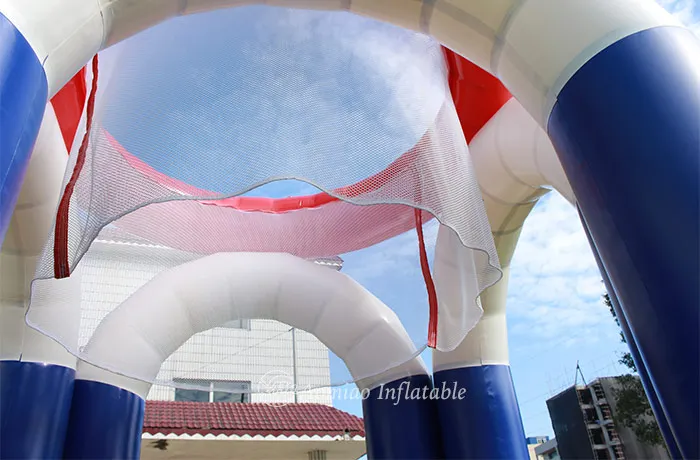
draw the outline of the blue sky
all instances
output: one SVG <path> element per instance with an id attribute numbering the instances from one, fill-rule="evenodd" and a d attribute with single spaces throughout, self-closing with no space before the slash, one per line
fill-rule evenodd
<path id="1" fill-rule="evenodd" d="M 439 48 L 432 41 L 389 25 L 344 14 L 329 15 L 322 12 L 301 12 L 261 7 L 246 7 L 175 19 L 134 37 L 120 47 L 128 57 L 121 60 L 104 94 L 118 96 L 108 100 L 98 117 L 110 132 L 128 149 L 159 170 L 196 186 L 230 194 L 273 177 L 301 177 L 330 189 L 354 183 L 386 168 L 398 155 L 412 147 L 435 117 L 444 93 L 444 81 L 441 77 Z M 383 63 L 376 66 L 372 53 L 365 52 L 373 36 L 381 38 L 381 44 L 371 46 Z M 163 151 L 188 154 L 163 155 Z M 290 196 L 300 191 L 290 189 Z"/>
<path id="2" fill-rule="evenodd" d="M 244 183 L 253 184 L 261 179 L 260 171 L 301 171 L 329 188 L 351 183 L 384 168 L 401 151 L 415 142 L 433 108 L 429 107 L 417 115 L 416 107 L 426 98 L 405 96 L 398 71 L 406 62 L 393 62 L 392 51 L 401 47 L 409 58 L 418 58 L 406 49 L 418 46 L 404 37 L 378 46 L 374 33 L 381 34 L 382 27 L 366 22 L 346 33 L 354 40 L 346 42 L 334 35 L 334 25 L 322 22 L 313 14 L 299 20 L 280 16 L 277 26 L 322 32 L 342 46 L 362 46 L 373 51 L 363 61 L 361 52 L 339 62 L 332 52 L 313 48 L 313 35 L 299 33 L 289 42 L 249 21 L 254 9 L 243 9 L 239 12 L 189 19 L 224 39 L 221 48 L 200 53 L 197 59 L 226 49 L 226 58 L 205 73 L 195 65 L 182 65 L 180 54 L 143 56 L 120 70 L 122 85 L 139 79 L 139 69 L 153 61 L 153 72 L 165 72 L 131 91 L 131 97 L 111 106 L 103 121 L 121 142 L 159 169 L 199 186 L 229 193 Z M 554 192 L 541 200 L 527 221 L 513 261 L 508 302 L 509 332 L 512 371 L 527 435 L 553 435 L 545 403 L 546 399 L 574 382 L 576 362 L 580 362 L 585 379 L 624 372 L 617 360 L 624 347 L 620 344 L 618 330 L 602 301 L 603 285 L 575 210 Z M 417 242 L 413 231 L 370 248 L 345 255 L 345 271 L 399 313 L 416 342 L 424 342 L 427 319 L 427 300 L 418 262 Z M 272 69 L 291 68 L 297 74 L 294 88 L 278 88 L 274 75 L 260 82 L 250 77 L 250 53 L 261 53 L 254 43 L 237 41 L 243 36 L 268 37 L 265 47 L 291 50 L 287 56 L 275 54 L 262 64 Z M 661 4 L 700 34 L 700 6 L 693 0 L 658 0 Z M 279 197 L 314 193 L 311 185 L 288 181 L 269 184 L 250 193 L 257 195 Z M 192 91 L 187 98 L 178 98 L 182 88 L 160 86 L 166 73 L 184 84 L 190 82 Z M 338 399 L 336 407 L 361 415 L 361 402 Z M 284 161 L 256 160 L 255 152 L 274 149 Z M 340 361 L 333 359 L 333 381 L 343 380 L 348 375 Z M 170 127 L 154 137 L 152 129 L 164 112 Z M 331 171 L 308 160 L 309 154 L 323 154 L 326 164 L 337 165 Z M 185 158 L 162 157 L 163 146 L 176 151 L 192 153 Z M 168 35 L 168 40 L 187 50 L 189 37 Z M 386 61 L 379 72 L 360 79 L 378 61 Z M 349 168 L 343 160 L 345 156 L 361 159 Z M 434 239 L 436 226 L 425 228 L 430 242 Z M 338 106 L 347 109 L 344 117 L 334 119 Z M 248 152 L 252 155 L 233 158 L 229 152 Z M 165 40 L 165 34 L 151 34 L 149 39 Z M 201 173 L 203 162 L 216 166 Z M 206 110 L 197 109 L 201 100 L 208 101 Z M 283 113 L 292 116 L 279 127 Z M 369 144 L 375 146 L 370 155 L 363 152 Z M 173 68 L 181 68 L 181 75 L 171 76 Z M 236 179 L 226 173 L 235 167 Z M 263 75 L 263 67 L 255 69 L 255 75 Z M 298 53 L 300 47 L 315 52 Z M 137 40 L 126 46 L 138 46 Z M 430 354 L 424 356 L 430 366 Z"/>

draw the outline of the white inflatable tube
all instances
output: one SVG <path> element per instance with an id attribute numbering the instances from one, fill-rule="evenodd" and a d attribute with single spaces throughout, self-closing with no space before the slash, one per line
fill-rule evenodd
<path id="1" fill-rule="evenodd" d="M 403 27 L 429 33 L 446 45 L 499 77 L 539 125 L 543 126 L 560 90 L 574 72 L 596 53 L 625 36 L 659 25 L 679 25 L 674 19 L 659 6 L 645 0 L 586 0 L 510 0 L 481 2 L 382 0 L 276 0 L 264 3 L 278 6 L 335 10 L 341 9 L 387 21 Z M 0 11 L 23 33 L 44 66 L 49 84 L 49 95 L 53 94 L 97 52 L 168 18 L 226 7 L 260 3 L 246 0 L 145 0 L 136 2 L 129 0 L 0 0 Z M 497 190 L 488 190 L 476 152 L 480 140 L 476 139 L 472 146 L 480 183 L 490 196 L 485 197 L 490 221 L 499 247 L 514 247 L 518 229 L 542 190 L 531 189 L 530 203 L 504 200 L 502 195 L 519 195 L 509 188 L 524 189 L 515 181 Z M 507 172 L 517 171 L 522 165 L 515 155 L 506 158 Z M 543 180 L 556 180 L 545 167 L 542 171 Z M 524 177 L 518 171 L 517 176 L 530 186 L 535 177 Z M 484 129 L 498 131 L 498 127 L 488 127 Z"/>
<path id="2" fill-rule="evenodd" d="M 653 2 L 645 0 L 511 0 L 486 1 L 419 0 L 234 0 L 0 0 L 0 10 L 27 38 L 46 70 L 50 96 L 60 89 L 96 52 L 171 17 L 227 7 L 261 3 L 278 6 L 332 10 L 345 10 L 393 23 L 402 27 L 430 34 L 444 44 L 500 78 L 540 125 L 544 125 L 563 85 L 586 61 L 603 49 L 622 38 L 652 27 L 679 24 L 673 17 Z"/>
<path id="3" fill-rule="evenodd" d="M 539 186 L 550 183 L 572 202 L 573 197 L 547 135 L 515 100 L 511 100 L 487 124 L 472 142 L 471 149 L 480 184 L 484 193 L 489 218 L 499 248 L 514 246 L 520 226 L 538 197 L 546 191 Z M 96 50 L 87 51 L 100 34 L 100 48 L 119 41 L 147 27 L 174 15 L 194 13 L 224 6 L 241 5 L 247 2 L 193 0 L 176 4 L 155 0 L 134 3 L 117 0 L 108 2 L 81 1 L 72 5 L 62 1 L 60 10 L 53 0 L 41 2 L 40 6 L 33 0 L 21 2 L 0 0 L 0 9 L 21 28 L 44 24 L 43 30 L 33 30 L 27 35 L 38 54 L 43 57 L 50 84 L 56 78 L 61 84 L 72 75 L 72 60 L 61 56 L 65 54 L 74 57 L 84 52 L 88 57 Z M 436 260 L 436 280 L 440 285 L 442 303 L 457 305 L 473 301 L 464 297 L 458 284 L 443 280 L 463 280 L 473 267 L 462 267 L 453 261 L 446 261 L 439 254 L 455 257 L 453 251 L 439 251 Z M 390 1 L 368 3 L 357 0 L 350 2 L 351 10 L 394 22 L 412 28 L 425 28 L 427 24 L 411 23 L 408 17 L 417 12 L 412 9 L 393 9 L 394 3 Z M 497 16 L 507 10 L 501 7 L 481 5 L 470 7 L 475 10 L 467 13 L 474 18 Z M 343 7 L 338 1 L 315 1 L 308 4 L 280 0 L 279 5 L 331 9 Z M 437 20 L 443 20 L 444 7 L 438 7 L 429 14 Z M 69 33 L 77 18 L 81 20 L 78 34 Z M 61 21 L 49 21 L 48 13 L 53 8 Z M 51 41 L 63 36 L 67 39 L 54 47 L 50 46 Z M 53 62 L 61 63 L 55 71 L 64 76 L 54 77 L 52 70 Z M 387 16 L 389 12 L 407 17 L 393 18 Z M 64 156 L 61 152 L 53 161 L 63 161 Z M 443 236 L 441 246 L 452 237 Z M 514 18 L 504 16 L 508 21 L 513 22 Z M 100 24 L 94 21 L 100 16 Z M 458 308 L 446 310 L 463 311 Z M 479 64 L 485 63 L 473 58 Z"/>
<path id="4" fill-rule="evenodd" d="M 480 321 L 467 335 L 457 348 L 448 352 L 433 351 L 433 377 L 435 386 L 452 385 L 463 387 L 488 399 L 487 406 L 469 400 L 459 401 L 450 405 L 438 400 L 437 407 L 443 431 L 445 455 L 454 459 L 468 456 L 483 458 L 527 458 L 523 427 L 509 365 L 506 306 L 511 261 L 523 223 L 539 198 L 549 190 L 543 186 L 551 185 L 573 203 L 574 197 L 551 143 L 542 129 L 515 99 L 510 99 L 471 140 L 470 149 L 502 268 L 503 277 L 497 284 L 485 290 L 480 297 L 483 313 Z M 453 279 L 460 273 L 453 268 L 467 264 L 454 249 L 449 233 L 439 233 L 435 259 L 435 269 L 451 273 Z M 466 429 L 471 425 L 465 420 L 481 420 L 485 429 L 472 433 Z M 460 279 L 450 281 L 458 285 Z"/>
<path id="5" fill-rule="evenodd" d="M 434 351 L 433 356 L 433 368 L 435 372 L 459 367 L 509 363 L 506 315 L 506 301 L 510 264 L 523 223 L 538 199 L 548 191 L 544 186 L 551 186 L 573 204 L 575 199 L 553 147 L 547 135 L 517 100 L 511 99 L 498 111 L 476 135 L 470 144 L 470 151 L 485 202 L 487 214 L 494 236 L 503 272 L 502 280 L 484 292 L 481 297 L 481 304 L 484 311 L 481 320 L 457 348 L 449 352 Z M 441 230 L 438 234 L 435 256 L 435 281 L 444 291 L 453 292 L 450 301 L 460 295 L 458 288 L 468 271 L 455 248 L 456 242 L 450 232 Z"/>
<path id="6" fill-rule="evenodd" d="M 119 386 L 145 398 L 163 362 L 193 335 L 237 318 L 277 320 L 313 334 L 345 362 L 360 388 L 369 388 L 407 376 L 427 374 L 426 369 L 413 343 L 394 312 L 352 279 L 343 274 L 287 254 L 263 253 L 219 253 L 190 262 L 161 273 L 137 291 L 103 320 L 86 346 L 78 366 L 77 379 L 91 380 Z"/>
<path id="7" fill-rule="evenodd" d="M 52 106 L 48 104 L 14 212 L 11 219 L 7 234 L 0 251 L 0 360 L 19 360 L 61 365 L 75 369 L 77 359 L 56 342 L 33 329 L 26 326 L 24 318 L 28 304 L 31 284 L 37 264 L 52 226 L 68 158 L 68 154 Z M 65 280 L 54 280 L 44 285 L 45 289 L 66 291 L 54 296 L 67 304 L 53 309 L 62 313 L 61 321 L 75 331 L 67 331 L 67 336 L 73 336 L 77 347 L 80 316 L 80 275 L 78 271 Z M 65 312 L 74 314 L 73 321 L 66 321 Z M 47 291 L 43 298 L 50 301 L 53 296 Z M 58 307 L 55 303 L 46 307 Z"/>
<path id="8" fill-rule="evenodd" d="M 545 186 L 551 186 L 572 203 L 576 200 L 549 137 L 517 100 L 511 99 L 491 118 L 472 140 L 469 147 L 480 182 L 482 193 L 497 203 L 514 206 L 532 200 L 528 198 Z M 493 227 L 500 228 L 504 219 L 500 218 L 498 224 Z"/>
<path id="9" fill-rule="evenodd" d="M 479 179 L 484 195 L 496 241 L 514 234 L 513 228 L 504 228 L 513 217 L 518 229 L 526 216 L 539 194 L 546 193 L 536 185 L 551 183 L 570 199 L 572 195 L 546 134 L 516 101 L 512 100 L 493 118 L 472 142 L 472 154 Z M 466 297 L 459 284 L 444 280 L 460 281 L 473 272 L 473 267 L 460 267 L 455 271 L 446 267 L 457 267 L 459 263 L 442 260 L 440 255 L 436 259 L 436 278 L 441 296 L 441 311 L 456 312 L 465 311 L 459 306 L 472 304 L 473 300 Z M 117 1 L 104 6 L 114 14 L 110 20 L 115 31 L 107 43 L 116 42 L 159 20 L 151 12 L 156 12 L 155 3 L 164 11 L 162 2 L 141 2 L 138 10 L 143 13 L 138 19 L 129 23 L 132 27 L 126 29 L 118 24 L 125 23 L 124 15 L 135 14 L 133 5 Z M 190 13 L 221 6 L 224 2 L 198 2 L 190 1 L 185 9 L 168 12 L 165 17 L 175 14 Z M 32 9 L 30 1 L 21 4 L 36 18 L 41 18 L 50 5 L 44 2 L 40 10 Z M 8 12 L 20 15 L 21 8 L 5 0 L 0 0 L 0 9 L 7 3 Z M 321 8 L 334 8 L 333 2 L 314 2 L 313 6 Z M 454 258 L 456 251 L 437 251 Z M 445 338 L 445 332 L 442 327 L 439 336 Z M 361 2 L 354 2 L 355 6 L 362 9 Z M 66 32 L 57 29 L 53 33 L 60 34 Z M 438 324 L 445 326 L 449 322 L 444 320 Z M 449 245 L 453 247 L 457 242 L 453 240 Z M 440 238 L 444 243 L 449 237 Z M 57 57 L 63 51 L 55 51 Z M 47 71 L 50 59 L 46 59 Z M 456 308 L 445 308 L 446 304 Z M 504 181 L 503 177 L 514 179 Z M 496 184 L 496 190 L 489 189 Z M 89 39 L 80 43 L 90 43 Z M 53 30 L 47 29 L 45 35 Z"/>

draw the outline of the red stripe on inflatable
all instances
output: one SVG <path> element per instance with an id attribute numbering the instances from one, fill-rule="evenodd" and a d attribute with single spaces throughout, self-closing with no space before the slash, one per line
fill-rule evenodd
<path id="1" fill-rule="evenodd" d="M 98 56 L 94 55 L 92 62 L 92 69 L 93 75 L 90 95 L 88 99 L 86 118 L 86 131 L 79 149 L 75 166 L 70 179 L 65 188 L 58 208 L 55 227 L 54 250 L 54 278 L 59 279 L 70 276 L 70 267 L 68 259 L 68 226 L 70 200 L 77 181 L 85 161 L 88 144 L 89 134 L 91 129 L 97 89 L 98 71 Z"/>
<path id="2" fill-rule="evenodd" d="M 51 100 L 52 105 L 67 149 L 70 152 L 75 136 L 77 132 L 87 96 L 87 88 L 85 79 L 86 69 L 82 68 Z"/>
<path id="3" fill-rule="evenodd" d="M 495 114 L 512 96 L 498 79 L 463 57 L 446 48 L 443 48 L 448 68 L 448 80 L 453 99 L 467 143 L 471 142 L 474 137 Z"/>

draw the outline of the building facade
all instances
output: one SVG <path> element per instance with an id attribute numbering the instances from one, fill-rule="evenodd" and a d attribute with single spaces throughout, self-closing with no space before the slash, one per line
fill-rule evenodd
<path id="1" fill-rule="evenodd" d="M 665 448 L 658 446 L 649 446 L 639 441 L 631 429 L 616 426 L 614 422 L 615 406 L 614 391 L 617 387 L 616 379 L 611 377 L 597 379 L 586 385 L 574 385 L 546 401 L 555 434 L 559 454 L 562 459 L 585 459 L 604 460 L 645 459 L 665 460 L 669 458 Z"/>
<path id="2" fill-rule="evenodd" d="M 541 445 L 549 441 L 549 436 L 532 436 L 530 437 L 526 437 L 526 442 L 528 450 L 529 460 L 537 460 L 537 455 L 535 451 L 536 447 Z"/>
<path id="3" fill-rule="evenodd" d="M 556 438 L 554 438 L 536 446 L 535 445 L 534 452 L 536 460 L 560 460 L 561 458 L 559 455 L 557 447 L 557 442 Z"/>

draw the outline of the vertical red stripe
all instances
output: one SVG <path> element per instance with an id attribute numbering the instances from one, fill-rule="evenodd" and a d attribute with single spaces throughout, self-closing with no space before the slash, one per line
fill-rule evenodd
<path id="1" fill-rule="evenodd" d="M 431 275 L 424 238 L 422 226 L 422 211 L 419 209 L 415 209 L 415 225 L 418 236 L 420 261 L 422 273 L 425 281 L 428 294 L 429 308 L 428 347 L 436 348 L 437 342 L 438 310 L 438 306 L 437 297 L 433 280 Z"/>
<path id="2" fill-rule="evenodd" d="M 54 276 L 58 279 L 70 276 L 70 268 L 68 258 L 68 223 L 70 200 L 78 178 L 85 162 L 86 152 L 88 145 L 89 134 L 91 129 L 97 88 L 98 72 L 98 57 L 96 54 L 92 61 L 92 69 L 93 75 L 90 95 L 88 100 L 86 118 L 86 130 L 82 140 L 75 166 L 70 179 L 66 186 L 59 205 L 56 218 L 54 245 Z"/>

